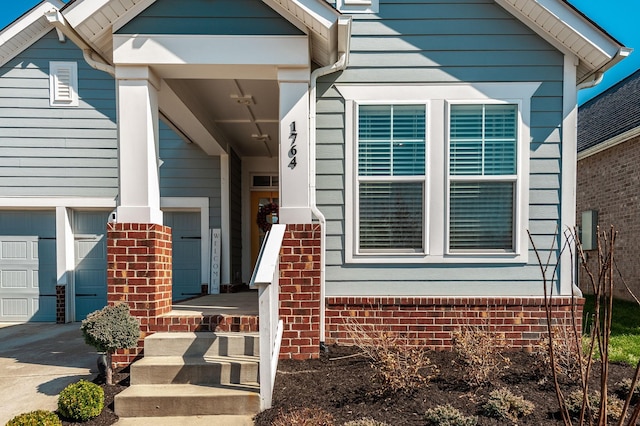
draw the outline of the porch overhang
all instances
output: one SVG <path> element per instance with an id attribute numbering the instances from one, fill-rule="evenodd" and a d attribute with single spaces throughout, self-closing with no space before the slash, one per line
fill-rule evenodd
<path id="1" fill-rule="evenodd" d="M 626 47 L 612 37 L 576 9 L 563 0 L 494 0 L 500 5 L 563 53 L 575 56 L 577 62 L 576 85 L 598 79 L 602 74 L 631 53 L 632 49 Z"/>

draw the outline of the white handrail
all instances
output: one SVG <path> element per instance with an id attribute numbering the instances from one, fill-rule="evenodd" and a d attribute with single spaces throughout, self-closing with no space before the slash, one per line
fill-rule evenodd
<path id="1" fill-rule="evenodd" d="M 271 229 L 266 235 L 259 254 L 250 283 L 250 288 L 258 288 L 259 309 L 260 355 L 260 401 L 261 411 L 271 408 L 273 389 L 278 361 L 283 330 L 283 324 L 279 317 L 279 265 L 281 248 L 286 226 L 279 224 L 274 224 Z"/>

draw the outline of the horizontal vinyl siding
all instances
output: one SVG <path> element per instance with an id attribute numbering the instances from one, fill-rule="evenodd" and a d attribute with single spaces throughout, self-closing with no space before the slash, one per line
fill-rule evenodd
<path id="1" fill-rule="evenodd" d="M 186 34 L 209 35 L 303 35 L 301 31 L 260 0 L 179 0 L 158 0 L 117 32 L 119 34 Z"/>
<path id="2" fill-rule="evenodd" d="M 160 157 L 161 161 L 160 174 L 160 193 L 162 197 L 207 197 L 209 201 L 209 223 L 211 228 L 220 228 L 221 224 L 220 183 L 220 164 L 219 157 L 210 157 L 196 145 L 187 143 L 165 124 L 160 120 Z"/>
<path id="3" fill-rule="evenodd" d="M 117 167 L 117 138 L 115 92 L 114 79 L 107 74 L 93 69 L 84 62 L 81 51 L 72 42 L 60 43 L 53 31 L 0 68 L 0 196 L 39 196 L 116 197 L 118 182 Z M 78 65 L 79 107 L 51 108 L 49 104 L 49 62 L 53 60 L 75 61 Z"/>
<path id="4" fill-rule="evenodd" d="M 411 84 L 432 83 L 538 81 L 543 82 L 532 99 L 531 107 L 530 184 L 529 228 L 543 259 L 547 257 L 559 224 L 561 191 L 560 186 L 563 58 L 561 54 L 491 0 L 405 0 L 399 3 L 381 0 L 378 15 L 356 14 L 353 18 L 350 67 L 338 75 L 325 76 L 318 85 L 317 122 L 317 201 L 327 220 L 327 295 L 523 295 L 542 294 L 540 271 L 534 253 L 530 250 L 528 265 L 490 264 L 475 265 L 453 264 L 345 264 L 345 203 L 352 204 L 353 200 L 345 200 L 345 180 L 351 178 L 344 175 L 344 101 L 331 83 Z"/>

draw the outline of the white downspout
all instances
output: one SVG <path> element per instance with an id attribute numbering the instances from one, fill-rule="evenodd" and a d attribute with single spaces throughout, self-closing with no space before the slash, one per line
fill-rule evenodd
<path id="1" fill-rule="evenodd" d="M 342 35 L 346 38 L 344 49 L 337 62 L 331 65 L 319 68 L 313 71 L 310 76 L 309 117 L 309 174 L 310 206 L 312 213 L 318 220 L 321 226 L 320 265 L 320 323 L 319 328 L 321 349 L 324 347 L 325 337 L 325 283 L 326 261 L 325 248 L 326 250 L 326 218 L 317 206 L 316 191 L 316 105 L 317 78 L 346 69 L 348 64 L 350 31 L 351 20 L 349 19 L 342 22 L 347 31 Z"/>

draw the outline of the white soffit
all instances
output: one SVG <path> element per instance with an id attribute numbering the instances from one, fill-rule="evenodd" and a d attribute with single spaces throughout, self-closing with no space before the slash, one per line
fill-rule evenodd
<path id="1" fill-rule="evenodd" d="M 0 34 L 0 67 L 30 46 L 54 28 L 43 14 L 53 9 L 58 9 L 64 6 L 63 2 L 59 0 L 45 0 L 36 6 L 5 28 Z"/>
<path id="2" fill-rule="evenodd" d="M 624 47 L 574 9 L 560 0 L 494 0 L 499 4 L 556 47 L 565 53 L 571 53 L 579 59 L 577 74 L 577 83 L 588 79 L 593 73 L 604 72 L 632 51 Z"/>

